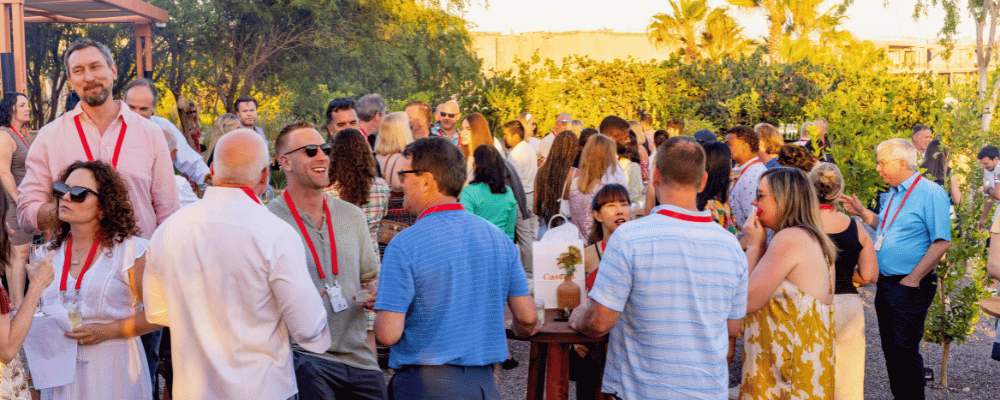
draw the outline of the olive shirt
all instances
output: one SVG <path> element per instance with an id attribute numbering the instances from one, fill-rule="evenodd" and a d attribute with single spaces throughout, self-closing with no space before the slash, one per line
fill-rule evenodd
<path id="1" fill-rule="evenodd" d="M 378 275 L 379 268 L 372 247 L 367 222 L 359 207 L 324 193 L 330 212 L 337 252 L 339 275 L 333 276 L 331 262 L 330 243 L 325 217 L 320 224 L 314 224 L 308 216 L 299 213 L 314 245 L 326 276 L 325 283 L 333 286 L 335 278 L 342 289 L 348 308 L 338 313 L 333 312 L 328 295 L 323 295 L 322 299 L 327 312 L 332 345 L 324 354 L 310 353 L 293 343 L 293 349 L 346 365 L 367 370 L 379 370 L 375 353 L 365 342 L 367 335 L 363 308 L 353 300 L 360 287 L 360 281 L 369 279 Z M 302 233 L 283 196 L 277 196 L 266 206 L 276 216 L 290 224 L 301 237 Z M 307 269 L 318 291 L 326 286 L 319 276 L 314 259 L 304 238 L 302 237 Z"/>

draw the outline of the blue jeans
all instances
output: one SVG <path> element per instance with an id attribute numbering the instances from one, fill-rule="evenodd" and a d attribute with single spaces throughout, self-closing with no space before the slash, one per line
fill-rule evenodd
<path id="1" fill-rule="evenodd" d="M 880 276 L 874 303 L 891 391 L 896 399 L 920 400 L 924 399 L 924 366 L 923 359 L 919 351 L 919 345 L 924 333 L 924 325 L 928 310 L 933 300 L 937 286 L 937 275 L 932 271 L 920 283 L 919 287 L 913 288 L 898 283 L 905 275 Z"/>
<path id="2" fill-rule="evenodd" d="M 493 366 L 472 366 L 436 365 L 434 366 L 405 366 L 397 370 L 389 384 L 390 392 L 388 397 L 392 400 L 407 400 L 411 399 L 436 400 L 497 400 L 501 398 L 493 373 Z"/>
<path id="3" fill-rule="evenodd" d="M 151 382 L 156 382 L 156 375 L 159 364 L 159 352 L 162 336 L 162 328 L 153 332 L 140 336 L 141 341 L 144 349 L 148 364 Z M 152 391 L 156 392 L 157 388 L 155 386 Z"/>

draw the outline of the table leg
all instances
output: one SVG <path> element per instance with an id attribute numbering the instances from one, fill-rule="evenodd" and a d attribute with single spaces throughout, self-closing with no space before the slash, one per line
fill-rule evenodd
<path id="1" fill-rule="evenodd" d="M 532 342 L 529 355 L 529 368 L 526 395 L 526 400 L 535 400 L 539 399 L 544 391 L 545 386 L 546 352 L 548 345 L 547 343 Z"/>
<path id="2" fill-rule="evenodd" d="M 554 343 L 548 346 L 546 388 L 545 392 L 547 400 L 568 400 L 569 372 L 568 353 L 570 344 L 556 344 Z"/>

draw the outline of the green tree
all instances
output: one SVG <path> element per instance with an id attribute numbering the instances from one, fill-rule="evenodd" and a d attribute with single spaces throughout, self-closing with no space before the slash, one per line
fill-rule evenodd
<path id="1" fill-rule="evenodd" d="M 708 60 L 719 60 L 728 55 L 741 55 L 750 52 L 757 42 L 747 39 L 743 36 L 743 30 L 734 19 L 727 15 L 725 9 L 715 7 L 707 18 L 705 29 L 701 36 L 701 51 Z"/>
<path id="2" fill-rule="evenodd" d="M 706 18 L 710 11 L 707 5 L 707 0 L 667 0 L 672 9 L 672 15 L 662 13 L 654 14 L 653 21 L 647 28 L 647 35 L 652 43 L 659 47 L 679 45 L 686 62 L 693 62 L 698 55 L 699 37 L 704 30 Z"/>

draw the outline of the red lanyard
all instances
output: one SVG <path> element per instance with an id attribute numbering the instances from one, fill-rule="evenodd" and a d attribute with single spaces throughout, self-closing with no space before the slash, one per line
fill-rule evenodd
<path id="1" fill-rule="evenodd" d="M 260 200 L 252 190 L 248 187 L 240 187 L 240 189 L 244 191 L 252 200 L 258 204 L 262 204 Z"/>
<path id="2" fill-rule="evenodd" d="M 685 214 L 680 213 L 665 209 L 660 209 L 657 213 L 661 215 L 685 221 L 694 222 L 712 222 L 711 216 L 696 216 Z"/>
<path id="3" fill-rule="evenodd" d="M 26 140 L 25 137 L 20 134 L 12 125 L 10 128 L 19 138 L 19 139 L 25 144 L 26 148 L 31 146 L 29 144 Z"/>
<path id="4" fill-rule="evenodd" d="M 599 243 L 601 244 L 601 248 L 602 252 L 606 249 L 606 240 L 603 240 Z"/>
<path id="5" fill-rule="evenodd" d="M 818 208 L 820 208 L 820 210 L 832 210 L 833 208 L 833 206 L 831 205 L 822 205 Z"/>
<path id="6" fill-rule="evenodd" d="M 71 265 L 72 247 L 72 235 L 67 240 L 60 286 L 60 291 L 67 291 L 67 281 Z M 85 274 L 88 270 L 92 260 L 100 244 L 100 240 L 95 237 L 91 248 L 87 258 L 80 271 L 76 281 L 75 287 L 76 291 L 80 289 Z"/>
<path id="7" fill-rule="evenodd" d="M 95 161 L 80 121 L 80 113 L 74 117 L 75 123 L 79 136 L 81 142 L 88 159 L 88 161 Z M 120 133 L 116 145 L 111 164 L 113 168 L 116 168 L 124 137 L 127 129 L 127 125 L 124 120 L 122 120 Z"/>
<path id="8" fill-rule="evenodd" d="M 890 229 L 904 204 L 911 193 L 914 188 L 920 180 L 922 176 L 918 174 L 916 179 L 911 185 L 898 208 L 892 220 L 890 221 L 889 225 Z M 878 230 L 883 230 L 892 202 L 895 192 L 890 198 L 890 200 L 886 208 L 886 213 L 880 226 Z"/>
<path id="9" fill-rule="evenodd" d="M 288 204 L 290 210 L 298 226 L 301 231 L 312 254 L 320 279 L 325 279 L 325 275 L 322 269 L 318 253 L 302 220 L 287 189 L 283 193 L 284 198 Z M 325 197 L 324 198 L 323 206 L 326 218 L 326 222 L 331 245 L 331 264 L 332 272 L 335 276 L 339 274 L 335 236 L 333 231 L 330 213 Z"/>
<path id="10" fill-rule="evenodd" d="M 734 189 L 736 185 L 748 168 L 756 164 L 760 163 L 760 159 L 755 159 L 747 165 L 741 169 L 740 173 L 737 177 L 733 184 Z"/>
<path id="11" fill-rule="evenodd" d="M 426 208 L 417 218 L 418 221 L 425 216 L 432 213 L 444 211 L 464 210 L 464 207 L 459 203 L 450 203 L 448 204 L 442 204 Z"/>

